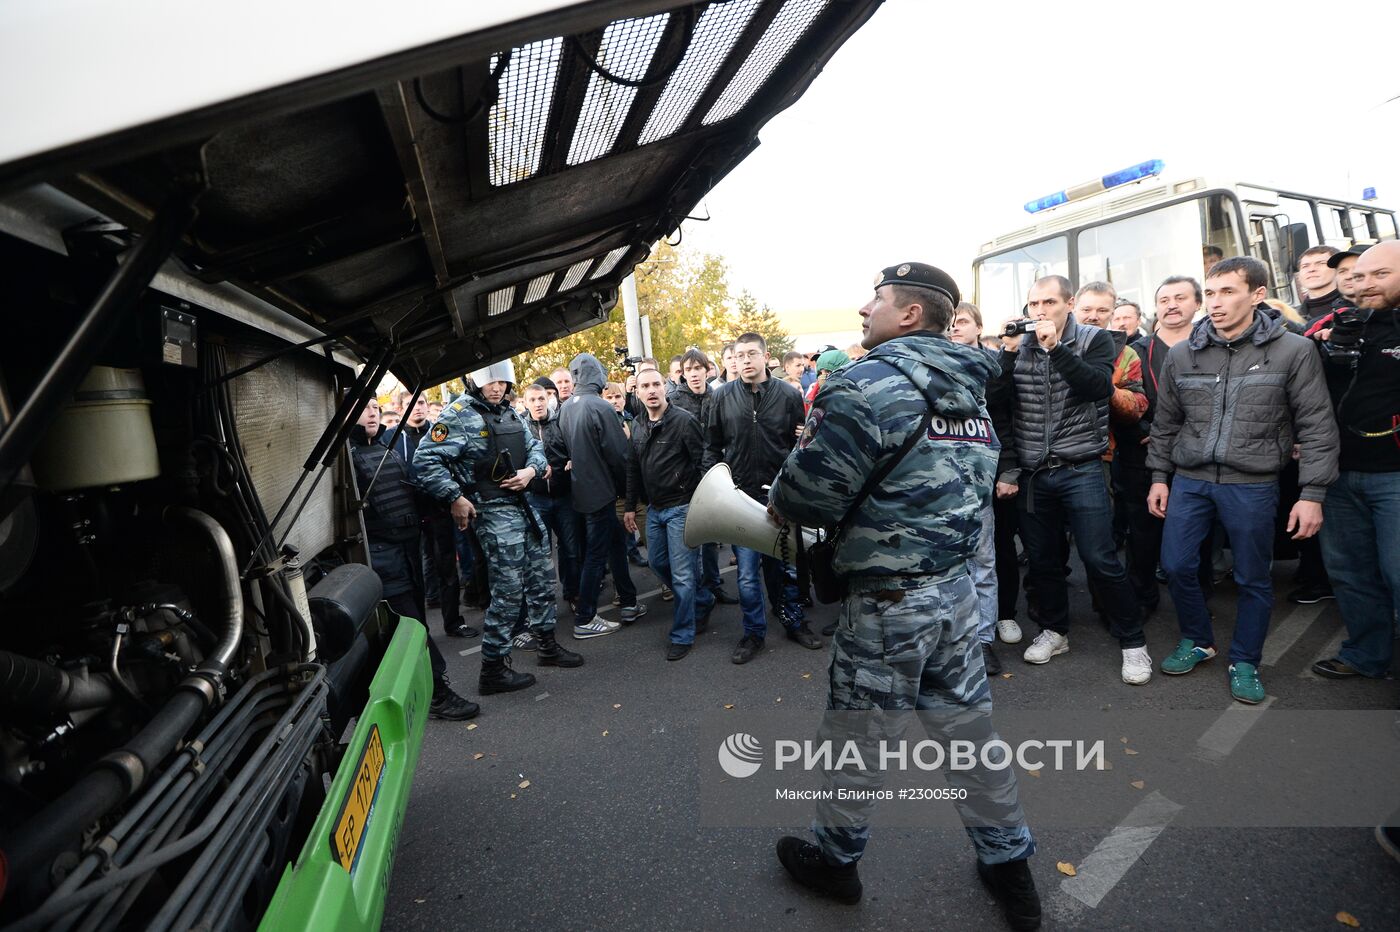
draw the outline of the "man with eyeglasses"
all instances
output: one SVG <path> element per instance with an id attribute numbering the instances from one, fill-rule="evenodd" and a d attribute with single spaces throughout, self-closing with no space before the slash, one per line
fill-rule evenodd
<path id="1" fill-rule="evenodd" d="M 707 430 L 706 470 L 716 462 L 728 463 L 739 490 L 765 505 L 768 491 L 804 425 L 804 406 L 800 391 L 788 383 L 768 376 L 766 340 L 757 333 L 744 333 L 735 342 L 732 356 L 738 377 L 715 390 Z M 737 547 L 739 593 L 744 633 L 730 660 L 737 664 L 747 663 L 764 649 L 767 630 L 763 593 L 765 587 L 773 610 L 787 632 L 788 638 L 809 649 L 818 650 L 825 645 L 805 623 L 793 566 L 780 559 L 743 547 Z"/>

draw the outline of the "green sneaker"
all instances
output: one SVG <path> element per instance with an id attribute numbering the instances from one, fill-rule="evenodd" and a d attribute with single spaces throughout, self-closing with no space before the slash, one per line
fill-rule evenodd
<path id="1" fill-rule="evenodd" d="M 1258 704 L 1266 698 L 1265 690 L 1259 678 L 1257 667 L 1248 663 L 1241 662 L 1230 665 L 1229 670 L 1231 695 L 1237 700 L 1249 704 Z"/>
<path id="2" fill-rule="evenodd" d="M 1188 673 L 1198 664 L 1215 656 L 1217 651 L 1212 647 L 1197 647 L 1191 639 L 1182 639 L 1172 654 L 1161 662 L 1161 671 L 1167 674 L 1176 675 Z"/>

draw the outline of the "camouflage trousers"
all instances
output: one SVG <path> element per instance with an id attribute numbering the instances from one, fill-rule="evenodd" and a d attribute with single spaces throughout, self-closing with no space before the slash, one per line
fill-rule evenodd
<path id="1" fill-rule="evenodd" d="M 522 505 L 507 502 L 487 504 L 478 508 L 474 529 L 486 558 L 491 600 L 485 614 L 482 647 L 482 658 L 492 660 L 509 656 L 514 628 L 523 616 L 529 629 L 536 634 L 554 630 L 556 622 L 553 568 L 546 535 L 535 535 Z M 543 531 L 544 525 L 536 513 L 534 525 Z"/>
<path id="2" fill-rule="evenodd" d="M 935 742 L 972 741 L 979 750 L 986 742 L 998 739 L 991 720 L 992 704 L 978 636 L 978 601 L 971 578 L 959 567 L 954 578 L 879 578 L 854 580 L 840 611 L 830 663 L 829 709 L 819 737 L 839 747 L 854 740 L 862 761 L 880 761 L 880 742 L 899 742 L 915 719 Z M 993 769 L 948 770 L 948 786 L 966 790 L 966 798 L 955 804 L 980 861 L 991 864 L 1023 859 L 1034 852 L 1034 842 L 1018 799 L 1016 777 L 1011 768 Z M 812 829 L 827 860 L 846 864 L 860 859 L 867 842 L 873 801 L 838 798 L 837 790 L 868 791 L 882 788 L 884 772 L 855 765 L 826 771 L 824 785 L 831 798 L 819 801 Z"/>

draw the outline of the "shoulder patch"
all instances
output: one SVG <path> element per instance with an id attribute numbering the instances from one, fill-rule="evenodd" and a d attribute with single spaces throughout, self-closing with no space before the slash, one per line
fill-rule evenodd
<path id="1" fill-rule="evenodd" d="M 936 415 L 931 418 L 926 438 L 935 441 L 957 441 L 990 444 L 992 440 L 992 431 L 989 418 L 976 417 L 964 419 L 948 418 Z"/>
<path id="2" fill-rule="evenodd" d="M 430 434 L 430 439 L 434 442 L 443 442 L 447 437 L 449 433 L 449 429 L 446 424 L 439 422 L 432 427 Z"/>
<path id="3" fill-rule="evenodd" d="M 823 408 L 814 406 L 810 412 L 802 434 L 798 441 L 798 447 L 805 450 L 814 438 L 824 419 L 825 414 Z"/>

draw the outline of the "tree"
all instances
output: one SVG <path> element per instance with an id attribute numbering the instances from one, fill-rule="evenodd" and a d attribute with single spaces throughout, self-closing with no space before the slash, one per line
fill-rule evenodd
<path id="1" fill-rule="evenodd" d="M 775 358 L 779 358 L 793 349 L 794 342 L 783 327 L 776 313 L 766 304 L 761 306 L 746 289 L 735 301 L 734 336 L 749 332 L 758 333 L 766 339 L 768 352 Z"/>

